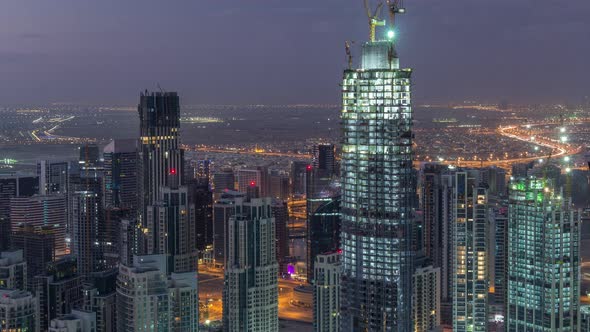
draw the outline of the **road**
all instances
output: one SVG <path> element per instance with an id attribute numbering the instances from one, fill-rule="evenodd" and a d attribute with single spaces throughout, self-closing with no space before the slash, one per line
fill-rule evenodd
<path id="1" fill-rule="evenodd" d="M 217 321 L 222 319 L 222 304 L 223 272 L 220 270 L 213 270 L 202 268 L 199 271 L 199 297 L 201 305 L 200 321 L 203 322 L 208 319 L 212 321 Z M 313 322 L 313 312 L 311 308 L 304 308 L 293 306 L 289 303 L 293 293 L 293 289 L 302 283 L 290 280 L 286 280 L 279 278 L 279 319 L 299 321 L 309 323 Z"/>

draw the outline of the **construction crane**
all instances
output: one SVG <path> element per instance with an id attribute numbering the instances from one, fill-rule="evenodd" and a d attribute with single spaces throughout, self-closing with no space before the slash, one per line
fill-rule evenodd
<path id="1" fill-rule="evenodd" d="M 351 45 L 354 44 L 354 41 L 345 41 L 345 47 L 347 58 L 348 65 L 348 69 L 351 70 L 353 65 L 353 58 L 351 50 Z"/>
<path id="2" fill-rule="evenodd" d="M 380 20 L 379 17 L 383 6 L 382 2 L 378 4 L 376 9 L 375 9 L 374 13 L 371 13 L 371 9 L 370 7 L 369 0 L 364 0 L 364 5 L 367 12 L 367 16 L 369 21 L 370 30 L 370 34 L 369 38 L 370 42 L 375 42 L 376 28 L 378 26 L 384 26 L 386 25 L 385 20 Z"/>
<path id="3" fill-rule="evenodd" d="M 406 11 L 403 5 L 403 0 L 386 0 L 388 8 L 390 19 L 390 26 L 392 33 L 393 31 L 394 26 L 395 28 L 395 18 L 396 14 L 402 14 Z"/>

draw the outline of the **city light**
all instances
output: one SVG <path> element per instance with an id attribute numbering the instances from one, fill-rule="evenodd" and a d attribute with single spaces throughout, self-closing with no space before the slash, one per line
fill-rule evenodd
<path id="1" fill-rule="evenodd" d="M 388 39 L 390 39 L 390 40 L 395 38 L 395 31 L 393 30 L 389 30 L 387 33 Z"/>

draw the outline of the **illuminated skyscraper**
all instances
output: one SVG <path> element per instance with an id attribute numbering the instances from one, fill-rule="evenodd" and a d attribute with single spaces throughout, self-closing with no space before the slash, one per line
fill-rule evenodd
<path id="1" fill-rule="evenodd" d="M 173 173 L 178 173 L 180 179 L 183 179 L 184 166 L 183 151 L 179 146 L 180 109 L 179 96 L 174 92 L 145 92 L 141 94 L 138 109 L 140 120 L 140 154 L 139 191 L 142 196 L 140 200 L 140 214 L 144 213 L 147 206 L 152 205 L 158 200 L 161 187 L 168 186 L 168 174 Z"/>
<path id="2" fill-rule="evenodd" d="M 413 153 L 412 115 L 410 85 L 411 69 L 401 69 L 394 45 L 395 32 L 391 29 L 386 40 L 372 40 L 362 45 L 361 67 L 345 70 L 342 85 L 343 108 L 341 113 L 343 132 L 341 170 L 342 184 L 342 231 L 343 269 L 341 309 L 341 331 L 389 331 L 410 332 L 413 328 L 411 319 L 413 211 L 415 192 L 412 169 Z M 374 17 L 371 22 L 382 22 Z"/>
<path id="3" fill-rule="evenodd" d="M 132 215 L 136 215 L 138 206 L 138 177 L 137 175 L 138 161 L 137 140 L 127 139 L 121 140 L 112 140 L 104 149 L 105 187 L 105 207 L 116 207 L 129 209 L 132 213 Z"/>
<path id="4" fill-rule="evenodd" d="M 569 199 L 564 199 L 563 192 L 549 181 L 535 178 L 516 180 L 510 184 L 509 194 L 510 202 L 508 228 L 508 285 L 506 323 L 507 331 L 579 331 L 580 327 L 579 311 L 580 277 L 580 212 L 574 209 Z"/>
<path id="5" fill-rule="evenodd" d="M 487 189 L 478 182 L 480 174 L 477 170 L 457 171 L 453 178 L 454 185 L 453 198 L 453 222 L 452 226 L 453 242 L 453 318 L 453 332 L 486 332 L 488 328 L 488 254 L 487 249 L 488 201 Z"/>

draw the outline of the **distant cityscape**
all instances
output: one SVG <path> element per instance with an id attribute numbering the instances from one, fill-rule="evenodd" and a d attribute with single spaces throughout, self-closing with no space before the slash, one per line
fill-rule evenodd
<path id="1" fill-rule="evenodd" d="M 464 101 L 443 105 L 413 105 L 412 69 L 403 67 L 403 56 L 398 56 L 395 17 L 406 12 L 400 1 L 386 1 L 387 21 L 366 4 L 369 17 L 369 39 L 361 44 L 345 43 L 349 65 L 340 78 L 342 105 L 184 105 L 177 91 L 140 91 L 137 106 L 55 104 L 0 106 L 0 331 L 101 332 L 180 331 L 306 331 L 329 332 L 375 331 L 410 332 L 451 331 L 455 332 L 590 331 L 590 105 L 514 105 L 500 100 L 495 104 Z"/>

